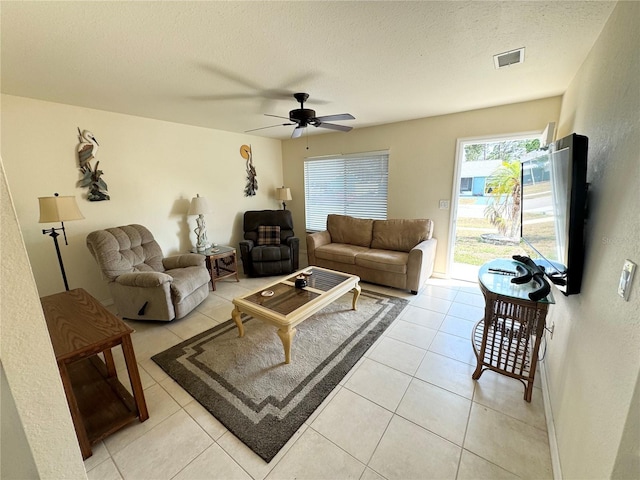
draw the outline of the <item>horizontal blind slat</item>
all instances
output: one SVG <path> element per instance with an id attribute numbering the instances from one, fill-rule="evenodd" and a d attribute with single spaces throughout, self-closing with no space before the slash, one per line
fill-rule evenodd
<path id="1" fill-rule="evenodd" d="M 304 163 L 306 229 L 313 231 L 325 230 L 327 215 L 332 213 L 364 218 L 387 219 L 388 171 L 388 154 L 362 154 L 362 156 L 337 157 L 326 159 L 306 159 Z"/>

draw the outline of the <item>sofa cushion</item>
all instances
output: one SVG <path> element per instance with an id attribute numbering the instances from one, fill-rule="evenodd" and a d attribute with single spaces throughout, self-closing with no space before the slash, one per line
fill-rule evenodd
<path id="1" fill-rule="evenodd" d="M 347 244 L 336 243 L 332 243 L 317 248 L 315 251 L 316 258 L 347 264 L 355 264 L 356 255 L 369 251 L 369 249 L 365 247 Z"/>
<path id="2" fill-rule="evenodd" d="M 370 269 L 394 273 L 406 274 L 407 270 L 408 253 L 395 251 L 370 249 L 365 252 L 358 253 L 355 258 L 355 264 L 358 266 Z"/>
<path id="3" fill-rule="evenodd" d="M 271 225 L 260 225 L 258 228 L 258 234 L 257 245 L 278 245 L 281 243 L 280 238 L 280 227 Z"/>
<path id="4" fill-rule="evenodd" d="M 365 247 L 370 247 L 372 238 L 373 220 L 356 218 L 348 216 L 335 214 L 329 214 L 327 218 L 327 229 L 330 233 L 332 242 L 340 244 L 347 244 Z"/>
<path id="5" fill-rule="evenodd" d="M 375 220 L 373 223 L 373 230 L 371 248 L 404 252 L 408 252 L 418 244 L 423 241 L 431 238 L 433 226 L 432 220 L 428 219 L 392 219 L 390 220 Z"/>

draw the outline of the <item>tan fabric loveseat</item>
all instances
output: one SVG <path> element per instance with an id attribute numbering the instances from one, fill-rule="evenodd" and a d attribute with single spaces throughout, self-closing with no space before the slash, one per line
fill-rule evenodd
<path id="1" fill-rule="evenodd" d="M 399 219 L 383 220 L 361 219 L 342 215 L 330 214 L 327 218 L 327 230 L 307 235 L 307 251 L 309 264 L 357 275 L 364 281 L 409 290 L 415 295 L 433 271 L 437 240 L 432 238 L 433 222 L 429 219 Z"/>

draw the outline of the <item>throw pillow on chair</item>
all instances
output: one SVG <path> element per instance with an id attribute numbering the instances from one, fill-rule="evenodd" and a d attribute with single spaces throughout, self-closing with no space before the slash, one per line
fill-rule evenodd
<path id="1" fill-rule="evenodd" d="M 260 225 L 258 228 L 258 234 L 257 245 L 280 245 L 281 241 L 280 236 L 280 226 L 264 225 Z"/>

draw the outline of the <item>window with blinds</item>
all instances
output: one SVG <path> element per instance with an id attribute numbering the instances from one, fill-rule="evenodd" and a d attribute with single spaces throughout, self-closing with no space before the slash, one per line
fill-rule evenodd
<path id="1" fill-rule="evenodd" d="M 374 152 L 336 157 L 321 157 L 305 159 L 304 168 L 306 231 L 320 231 L 326 229 L 327 214 L 341 214 L 362 218 L 387 219 L 388 171 L 388 152 Z"/>

